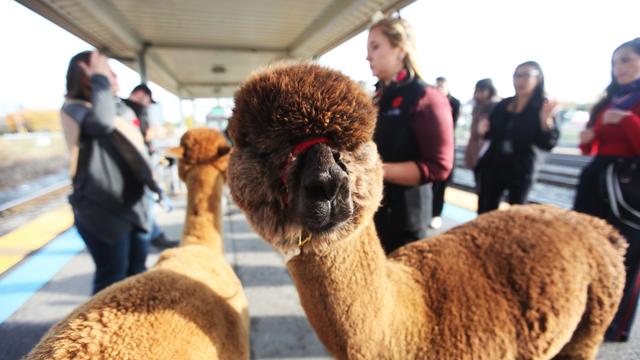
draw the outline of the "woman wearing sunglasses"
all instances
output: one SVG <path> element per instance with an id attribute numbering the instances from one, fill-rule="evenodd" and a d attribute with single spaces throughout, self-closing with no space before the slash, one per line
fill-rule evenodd
<path id="1" fill-rule="evenodd" d="M 557 107 L 557 102 L 546 98 L 545 94 L 543 73 L 539 64 L 533 61 L 527 61 L 517 66 L 513 75 L 513 82 L 515 90 L 515 96 L 504 99 L 492 111 L 488 120 L 481 121 L 477 130 L 491 144 L 478 162 L 477 168 L 479 172 L 479 184 L 478 214 L 497 209 L 503 193 L 508 190 L 507 200 L 511 204 L 525 204 L 535 178 L 535 166 L 538 162 L 539 150 L 550 151 L 555 145 L 559 136 L 553 116 Z"/>

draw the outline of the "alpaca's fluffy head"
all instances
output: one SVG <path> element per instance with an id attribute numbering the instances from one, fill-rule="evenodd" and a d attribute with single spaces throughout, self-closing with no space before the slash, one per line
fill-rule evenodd
<path id="1" fill-rule="evenodd" d="M 196 128 L 188 131 L 181 137 L 180 146 L 173 148 L 168 151 L 168 155 L 179 159 L 179 175 L 181 179 L 185 180 L 188 172 L 194 167 L 212 165 L 224 174 L 227 171 L 230 148 L 226 139 L 223 134 L 216 130 L 205 128 Z"/>
<path id="2" fill-rule="evenodd" d="M 235 95 L 235 108 L 229 126 L 229 133 L 235 145 L 229 169 L 230 189 L 235 202 L 247 215 L 249 221 L 260 235 L 280 250 L 287 251 L 296 247 L 299 238 L 311 235 L 311 246 L 315 247 L 345 238 L 359 228 L 378 208 L 382 190 L 382 173 L 378 154 L 372 139 L 376 118 L 376 110 L 369 97 L 357 84 L 341 73 L 313 64 L 298 64 L 273 67 L 253 74 Z"/>

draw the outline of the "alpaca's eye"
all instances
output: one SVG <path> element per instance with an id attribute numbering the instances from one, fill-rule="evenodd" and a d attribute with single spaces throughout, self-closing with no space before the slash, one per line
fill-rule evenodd
<path id="1" fill-rule="evenodd" d="M 250 145 L 248 148 L 254 155 L 264 160 L 265 160 L 270 157 L 271 153 L 260 149 L 254 145 Z"/>
<path id="2" fill-rule="evenodd" d="M 334 152 L 333 156 L 334 158 L 334 160 L 339 167 L 348 174 L 349 173 L 347 168 L 343 161 L 341 159 L 340 152 Z"/>

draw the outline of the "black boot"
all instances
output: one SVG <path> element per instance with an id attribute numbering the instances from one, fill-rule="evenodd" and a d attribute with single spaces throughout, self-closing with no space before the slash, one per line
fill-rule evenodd
<path id="1" fill-rule="evenodd" d="M 173 240 L 168 239 L 165 235 L 164 233 L 159 233 L 161 234 L 157 236 L 151 240 L 151 244 L 157 248 L 159 248 L 163 249 L 175 247 L 179 245 L 179 241 Z"/>

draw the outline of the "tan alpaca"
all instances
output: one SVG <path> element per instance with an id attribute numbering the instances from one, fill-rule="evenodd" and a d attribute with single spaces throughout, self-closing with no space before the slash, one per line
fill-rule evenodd
<path id="1" fill-rule="evenodd" d="M 237 146 L 230 159 L 229 184 L 233 197 L 257 232 L 290 259 L 287 263 L 308 318 L 324 345 L 338 359 L 548 359 L 552 358 L 593 359 L 621 297 L 624 279 L 623 256 L 626 245 L 620 235 L 603 221 L 573 212 L 548 206 L 519 206 L 507 211 L 489 213 L 441 235 L 406 246 L 385 258 L 372 218 L 382 198 L 382 168 L 372 137 L 377 114 L 367 95 L 345 76 L 313 64 L 276 67 L 254 74 L 236 94 L 230 133 Z"/>
<path id="2" fill-rule="evenodd" d="M 155 266 L 147 272 L 124 280 L 101 291 L 52 328 L 26 358 L 35 359 L 249 359 L 249 329 L 248 304 L 239 280 L 223 256 L 220 233 L 220 204 L 229 149 L 223 136 L 217 130 L 197 129 L 188 132 L 181 138 L 179 173 L 187 185 L 189 197 L 181 247 L 164 251 Z"/>
<path id="3" fill-rule="evenodd" d="M 181 146 L 171 150 L 170 154 L 180 159 L 178 167 L 179 176 L 186 184 L 188 191 L 186 219 L 186 224 L 183 229 L 182 245 L 198 244 L 206 245 L 222 254 L 223 248 L 221 214 L 221 202 L 223 189 L 229 157 L 227 153 L 229 148 L 223 135 L 216 131 L 202 128 L 190 130 L 181 138 Z"/>

